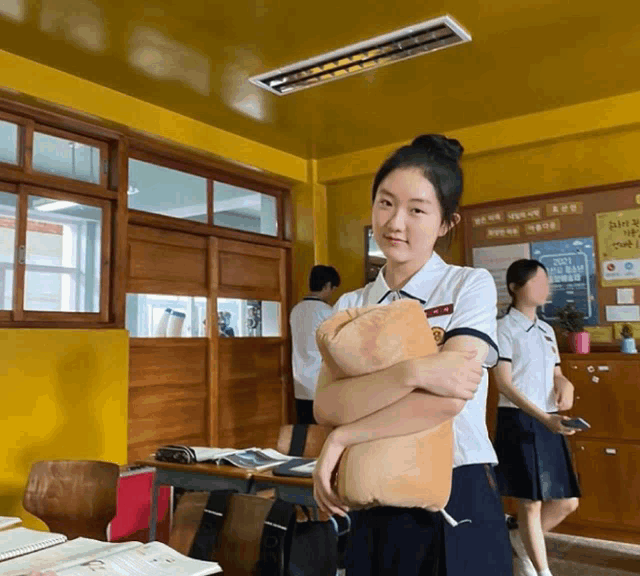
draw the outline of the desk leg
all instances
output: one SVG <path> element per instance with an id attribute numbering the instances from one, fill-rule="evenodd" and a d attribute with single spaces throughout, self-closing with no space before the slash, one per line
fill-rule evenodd
<path id="1" fill-rule="evenodd" d="M 153 478 L 151 493 L 151 507 L 150 511 L 149 532 L 149 542 L 155 541 L 156 537 L 157 517 L 158 505 L 159 489 L 159 485 L 157 477 L 157 472 L 155 472 Z"/>

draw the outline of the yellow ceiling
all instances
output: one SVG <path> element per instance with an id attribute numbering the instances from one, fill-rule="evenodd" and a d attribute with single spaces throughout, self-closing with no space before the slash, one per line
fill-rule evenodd
<path id="1" fill-rule="evenodd" d="M 322 3 L 278 0 L 212 2 L 203 0 L 0 0 L 0 48 L 298 156 L 320 158 L 412 138 L 419 131 L 446 131 L 639 90 L 638 63 L 640 59 L 640 2 L 629 0 L 519 0 L 430 0 L 378 3 L 360 0 L 326 0 Z M 248 77 L 447 13 L 472 33 L 472 42 L 286 96 L 277 96 L 252 86 Z"/>

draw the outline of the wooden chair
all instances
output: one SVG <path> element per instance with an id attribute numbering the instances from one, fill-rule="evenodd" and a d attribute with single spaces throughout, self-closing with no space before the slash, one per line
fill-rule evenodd
<path id="1" fill-rule="evenodd" d="M 319 456 L 325 441 L 332 429 L 331 427 L 323 426 L 314 424 L 308 426 L 305 440 L 303 453 L 299 456 L 306 458 L 316 458 Z M 291 449 L 294 430 L 294 425 L 283 425 L 280 429 L 277 444 L 277 450 L 282 453 L 289 455 L 293 455 Z"/>
<path id="2" fill-rule="evenodd" d="M 32 464 L 23 499 L 23 508 L 44 522 L 52 532 L 64 534 L 69 538 L 84 537 L 107 541 L 106 529 L 109 523 L 116 515 L 119 466 L 115 463 L 95 461 L 64 461 L 40 461 Z"/>
<path id="3" fill-rule="evenodd" d="M 258 567 L 261 537 L 265 520 L 272 505 L 272 501 L 255 495 L 243 494 L 231 494 L 228 507 L 215 550 L 211 550 L 210 560 L 218 562 L 224 571 L 224 576 L 261 576 Z M 201 521 L 209 495 L 207 492 L 190 492 L 183 495 L 176 509 L 169 541 L 169 546 L 185 555 L 189 554 Z"/>

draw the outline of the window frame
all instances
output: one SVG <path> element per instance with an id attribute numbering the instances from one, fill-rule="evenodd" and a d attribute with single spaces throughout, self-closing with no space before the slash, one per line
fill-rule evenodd
<path id="1" fill-rule="evenodd" d="M 0 319 L 16 322 L 79 323 L 105 324 L 109 322 L 109 300 L 111 277 L 111 252 L 112 206 L 108 200 L 86 196 L 25 184 L 16 185 L 18 198 L 16 233 L 14 246 L 13 307 L 8 316 L 0 314 Z M 28 216 L 28 196 L 37 196 L 55 200 L 72 201 L 80 204 L 98 207 L 102 210 L 100 248 L 100 277 L 99 312 L 40 311 L 36 310 L 26 310 L 24 306 L 26 273 L 26 263 L 19 255 L 26 250 L 26 243 Z"/>
<path id="2" fill-rule="evenodd" d="M 0 192 L 16 195 L 16 205 L 15 220 L 16 222 L 14 234 L 13 259 L 13 278 L 12 301 L 12 308 L 8 310 L 0 309 L 0 321 L 10 322 L 13 318 L 13 306 L 15 302 L 16 263 L 18 255 L 17 246 L 19 219 L 20 198 L 18 185 L 10 184 L 0 181 Z M 0 295 L 4 300 L 4 292 Z"/>
<path id="3" fill-rule="evenodd" d="M 17 146 L 16 150 L 17 160 L 16 164 L 9 163 L 0 161 L 0 167 L 14 171 L 24 169 L 25 160 L 26 136 L 27 128 L 29 121 L 25 118 L 6 113 L 0 110 L 0 120 L 17 125 L 18 129 Z"/>
<path id="4" fill-rule="evenodd" d="M 68 181 L 80 183 L 89 186 L 103 188 L 107 188 L 109 167 L 109 147 L 108 143 L 90 138 L 79 134 L 71 133 L 66 131 L 41 124 L 34 123 L 31 133 L 31 144 L 29 161 L 31 172 L 51 178 L 52 185 L 59 181 Z M 99 182 L 97 183 L 49 173 L 38 170 L 33 167 L 33 142 L 36 133 L 42 134 L 82 144 L 99 149 Z"/>
<path id="5" fill-rule="evenodd" d="M 171 158 L 136 147 L 130 147 L 128 158 L 201 177 L 207 179 L 207 223 L 133 209 L 128 209 L 131 223 L 188 232 L 208 236 L 212 236 L 286 247 L 290 247 L 291 240 L 287 240 L 286 221 L 288 189 L 254 180 L 244 176 L 225 172 L 193 163 L 180 158 Z M 276 201 L 276 217 L 277 235 L 273 236 L 213 224 L 214 219 L 215 181 L 222 183 L 246 189 L 246 190 L 275 197 Z"/>

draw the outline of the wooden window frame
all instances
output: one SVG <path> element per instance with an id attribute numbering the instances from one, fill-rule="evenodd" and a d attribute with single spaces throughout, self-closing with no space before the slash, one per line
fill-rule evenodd
<path id="1" fill-rule="evenodd" d="M 281 247 L 291 247 L 293 242 L 289 239 L 291 224 L 286 221 L 290 211 L 286 205 L 291 191 L 286 187 L 257 180 L 253 180 L 244 175 L 229 173 L 192 161 L 178 154 L 171 158 L 153 151 L 131 146 L 129 152 L 129 158 L 207 179 L 207 194 L 206 199 L 208 210 L 207 223 L 158 214 L 139 210 L 129 210 L 129 223 L 188 232 L 206 236 L 213 236 Z M 273 236 L 213 225 L 214 215 L 215 181 L 246 189 L 250 191 L 276 197 L 277 236 Z M 173 154 L 172 150 L 166 150 L 166 154 Z"/>
<path id="2" fill-rule="evenodd" d="M 109 143 L 97 140 L 81 135 L 68 132 L 67 131 L 40 124 L 34 124 L 31 144 L 33 145 L 33 139 L 36 133 L 42 134 L 86 145 L 95 148 L 99 149 L 99 182 L 95 183 L 63 176 L 56 175 L 45 172 L 41 172 L 32 167 L 33 152 L 30 156 L 31 163 L 30 172 L 34 173 L 43 174 L 50 178 L 53 186 L 60 180 L 67 181 L 79 182 L 85 185 L 102 189 L 106 189 L 107 185 L 109 168 Z"/>
<path id="3" fill-rule="evenodd" d="M 18 215 L 20 207 L 20 197 L 18 185 L 0 182 L 0 192 L 12 194 L 16 196 L 16 207 L 15 218 L 16 224 L 14 242 L 14 258 L 13 262 L 14 272 L 13 282 L 14 286 L 12 292 L 12 309 L 7 310 L 3 309 L 0 309 L 0 322 L 11 322 L 13 315 L 13 305 L 15 293 L 15 286 L 16 276 L 15 272 L 18 255 L 17 246 L 18 227 L 19 219 Z M 4 298 L 4 294 L 0 294 L 0 298 Z"/>
<path id="4" fill-rule="evenodd" d="M 24 169 L 25 159 L 25 144 L 27 128 L 29 121 L 25 118 L 6 113 L 0 110 L 0 120 L 17 125 L 18 129 L 17 146 L 16 150 L 17 160 L 17 164 L 14 164 L 0 161 L 0 168 L 11 171 L 20 171 Z"/>
<path id="5" fill-rule="evenodd" d="M 14 249 L 14 275 L 13 308 L 8 315 L 0 314 L 0 319 L 10 322 L 39 323 L 56 327 L 75 323 L 102 325 L 109 323 L 109 299 L 111 279 L 111 252 L 112 206 L 109 201 L 95 197 L 83 196 L 26 184 L 16 185 L 18 200 L 16 239 Z M 25 310 L 24 305 L 26 270 L 26 263 L 22 262 L 20 256 L 21 248 L 26 251 L 26 241 L 28 217 L 28 196 L 36 196 L 59 200 L 73 201 L 80 204 L 98 207 L 102 210 L 100 250 L 100 292 L 98 312 L 69 312 Z"/>

